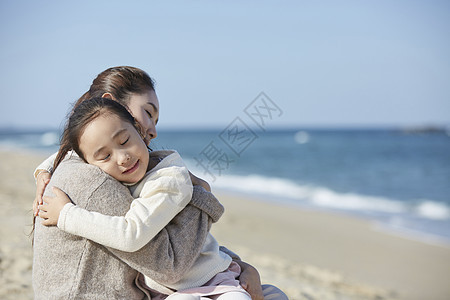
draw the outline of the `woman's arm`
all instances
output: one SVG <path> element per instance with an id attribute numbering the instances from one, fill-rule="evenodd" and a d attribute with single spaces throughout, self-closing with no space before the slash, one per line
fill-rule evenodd
<path id="1" fill-rule="evenodd" d="M 264 299 L 261 282 L 259 273 L 256 268 L 249 264 L 240 260 L 235 260 L 241 268 L 241 273 L 239 279 L 241 286 L 251 295 L 251 299 L 258 300 L 262 300 Z"/>
<path id="2" fill-rule="evenodd" d="M 34 175 L 36 182 L 36 191 L 35 198 L 33 202 L 33 210 L 34 216 L 37 216 L 39 212 L 38 207 L 39 205 L 43 204 L 43 197 L 45 189 L 50 181 L 52 172 L 53 172 L 53 168 L 54 162 L 58 153 L 58 151 L 50 156 L 39 165 L 35 170 L 33 175 Z M 70 156 L 74 155 L 78 157 L 74 151 L 69 151 L 65 158 L 72 157 Z"/>
<path id="3" fill-rule="evenodd" d="M 184 167 L 169 167 L 158 170 L 158 174 L 152 173 L 146 180 L 141 193 L 141 197 L 134 200 L 125 216 L 109 216 L 96 212 L 92 212 L 72 204 L 60 205 L 70 201 L 63 192 L 55 192 L 56 197 L 44 197 L 45 205 L 39 206 L 42 211 L 39 215 L 45 219 L 43 225 L 54 225 L 56 220 L 59 228 L 69 233 L 86 238 L 103 245 L 123 251 L 132 252 L 137 251 L 145 245 L 183 209 L 192 198 L 192 186 L 188 170 Z"/>
<path id="4" fill-rule="evenodd" d="M 41 170 L 37 176 L 36 183 L 36 191 L 35 198 L 33 202 L 33 210 L 34 216 L 37 216 L 39 212 L 38 206 L 43 204 L 43 195 L 46 187 L 50 181 L 51 177 L 51 174 L 45 170 Z"/>
<path id="5" fill-rule="evenodd" d="M 241 268 L 241 273 L 239 277 L 240 284 L 246 291 L 250 293 L 252 299 L 256 299 L 261 300 L 263 299 L 263 295 L 260 277 L 259 273 L 256 268 L 249 264 L 241 260 L 241 258 L 234 252 L 230 250 L 223 246 L 220 246 L 220 251 L 225 253 L 229 255 L 236 263 L 238 263 Z"/>
<path id="6" fill-rule="evenodd" d="M 33 174 L 36 181 L 36 191 L 35 198 L 33 202 L 33 210 L 34 216 L 37 216 L 39 211 L 37 206 L 40 205 L 44 202 L 42 198 L 46 187 L 50 181 L 53 164 L 55 159 L 57 155 L 57 151 L 49 157 L 40 164 L 35 170 Z"/>
<path id="7" fill-rule="evenodd" d="M 209 184 L 204 180 L 194 175 L 190 172 L 189 172 L 191 179 L 193 185 L 198 185 L 203 187 L 206 191 L 211 192 L 211 188 Z"/>

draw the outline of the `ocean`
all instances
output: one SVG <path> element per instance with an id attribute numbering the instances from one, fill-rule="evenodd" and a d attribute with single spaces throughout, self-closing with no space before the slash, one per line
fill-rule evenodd
<path id="1" fill-rule="evenodd" d="M 393 129 L 373 129 L 369 130 L 355 129 L 304 129 L 260 130 L 248 128 L 247 132 L 224 130 L 159 130 L 157 139 L 149 146 L 153 149 L 176 149 L 182 156 L 193 173 L 209 182 L 213 189 L 256 196 L 263 200 L 311 209 L 337 212 L 371 220 L 377 229 L 432 243 L 450 243 L 450 133 L 445 131 L 411 132 Z M 0 147 L 11 149 L 21 148 L 49 154 L 57 150 L 59 132 L 55 130 L 19 130 L 3 129 L 0 133 Z"/>

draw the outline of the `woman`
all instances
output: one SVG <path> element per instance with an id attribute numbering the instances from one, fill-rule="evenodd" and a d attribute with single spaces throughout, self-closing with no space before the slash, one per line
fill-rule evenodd
<path id="1" fill-rule="evenodd" d="M 94 97 L 100 97 L 109 98 L 117 101 L 126 106 L 142 128 L 145 135 L 144 139 L 147 144 L 157 136 L 156 127 L 159 116 L 159 102 L 154 89 L 154 82 L 145 72 L 137 68 L 129 67 L 113 67 L 99 74 L 92 84 L 90 88 L 77 102 L 75 106 L 86 99 Z M 236 255 L 232 255 L 241 266 L 243 271 L 240 277 L 241 285 L 251 294 L 253 299 L 262 299 L 263 292 L 261 286 L 258 272 L 251 266 L 241 261 Z M 37 168 L 35 173 L 37 181 L 37 188 L 34 206 L 35 215 L 37 215 L 37 205 L 42 203 L 42 197 L 45 187 L 49 182 L 54 158 L 52 156 Z M 204 187 L 206 191 L 210 191 L 209 185 L 204 181 L 196 177 L 191 174 L 192 184 Z M 280 294 L 279 299 L 286 299 L 286 296 L 280 291 L 273 287 L 269 287 L 265 291 L 273 291 L 265 296 L 275 299 L 274 294 Z M 89 184 L 89 178 L 85 178 L 87 184 Z"/>

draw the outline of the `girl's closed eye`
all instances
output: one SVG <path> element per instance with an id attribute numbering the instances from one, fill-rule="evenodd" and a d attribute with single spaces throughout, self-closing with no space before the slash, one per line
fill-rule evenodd
<path id="1" fill-rule="evenodd" d="M 150 113 L 147 109 L 146 112 L 151 120 L 153 117 L 151 113 L 151 111 Z"/>
<path id="2" fill-rule="evenodd" d="M 120 143 L 120 145 L 124 145 L 129 141 L 129 137 L 127 138 L 126 139 L 124 142 Z"/>
<path id="3" fill-rule="evenodd" d="M 105 161 L 109 159 L 110 158 L 110 154 L 107 154 L 106 156 L 101 159 L 101 160 Z"/>

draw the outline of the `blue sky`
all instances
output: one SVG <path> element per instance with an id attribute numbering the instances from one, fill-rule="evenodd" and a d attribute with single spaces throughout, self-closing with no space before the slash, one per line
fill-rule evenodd
<path id="1" fill-rule="evenodd" d="M 385 126 L 450 125 L 450 1 L 190 1 L 0 1 L 1 68 L 0 73 L 0 127 L 57 127 L 62 124 L 72 102 L 85 92 L 96 75 L 110 66 L 130 65 L 142 68 L 155 78 L 161 107 L 160 128 L 197 127 L 223 127 L 242 114 L 244 109 L 262 90 L 283 110 L 283 115 L 273 121 L 270 126 L 368 127 Z"/>

